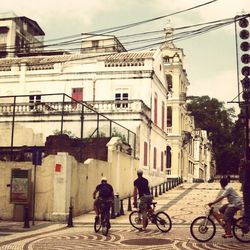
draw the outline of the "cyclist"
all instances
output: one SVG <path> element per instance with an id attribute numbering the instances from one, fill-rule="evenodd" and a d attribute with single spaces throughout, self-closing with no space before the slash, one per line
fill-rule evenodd
<path id="1" fill-rule="evenodd" d="M 96 214 L 95 221 L 98 222 L 99 220 L 99 216 L 100 212 L 99 209 L 101 202 L 108 202 L 111 207 L 114 197 L 113 187 L 109 184 L 107 183 L 107 179 L 106 177 L 102 177 L 101 182 L 99 185 L 97 185 L 95 190 L 93 194 L 93 199 L 95 199 L 94 204 L 94 210 Z M 97 193 L 98 193 L 98 197 L 96 198 Z M 110 228 L 110 225 L 109 226 Z"/>
<path id="2" fill-rule="evenodd" d="M 133 195 L 134 201 L 134 207 L 137 207 L 137 195 L 139 192 L 139 197 L 140 201 L 139 206 L 140 212 L 142 213 L 143 223 L 142 231 L 145 231 L 147 226 L 147 212 L 150 207 L 151 209 L 151 204 L 153 197 L 150 193 L 150 191 L 148 181 L 147 179 L 143 177 L 143 172 L 140 168 L 137 172 L 137 174 L 138 178 L 134 181 L 134 191 Z"/>
<path id="3" fill-rule="evenodd" d="M 225 222 L 224 231 L 225 229 L 225 233 L 221 236 L 225 238 L 229 238 L 233 237 L 233 236 L 231 232 L 231 226 L 233 218 L 236 212 L 241 209 L 242 206 L 241 199 L 234 189 L 229 185 L 228 184 L 228 178 L 222 178 L 220 181 L 221 186 L 224 191 L 221 196 L 220 196 L 212 202 L 208 203 L 209 207 L 216 203 L 220 202 L 222 199 L 227 198 L 228 202 L 228 204 L 223 205 L 219 210 L 222 215 L 223 213 L 223 218 Z"/>

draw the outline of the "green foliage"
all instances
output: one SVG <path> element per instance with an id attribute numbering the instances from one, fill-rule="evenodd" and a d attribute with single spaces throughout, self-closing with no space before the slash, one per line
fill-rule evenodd
<path id="1" fill-rule="evenodd" d="M 96 131 L 94 134 L 89 134 L 88 137 L 95 138 L 106 137 L 106 136 L 105 132 L 101 131 L 100 131 L 98 136 Z"/>
<path id="2" fill-rule="evenodd" d="M 118 137 L 124 142 L 126 142 L 126 138 L 125 135 L 120 132 L 115 129 L 117 128 L 113 128 L 112 135 L 112 137 Z"/>
<path id="3" fill-rule="evenodd" d="M 53 134 L 56 135 L 66 134 L 67 135 L 71 138 L 77 138 L 71 131 L 67 130 L 63 130 L 61 134 L 61 131 L 57 129 L 55 130 L 53 130 Z"/>
<path id="4" fill-rule="evenodd" d="M 196 128 L 200 128 L 208 131 L 208 137 L 212 142 L 213 150 L 217 168 L 217 173 L 222 174 L 237 173 L 239 160 L 241 154 L 242 146 L 242 130 L 236 129 L 236 123 L 232 120 L 236 117 L 234 109 L 226 109 L 223 102 L 219 102 L 217 99 L 206 96 L 202 96 L 200 97 L 190 97 L 187 106 L 188 111 L 194 116 Z"/>

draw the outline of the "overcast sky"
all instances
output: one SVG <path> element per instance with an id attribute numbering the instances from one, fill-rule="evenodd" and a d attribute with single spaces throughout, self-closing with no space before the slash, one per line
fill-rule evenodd
<path id="1" fill-rule="evenodd" d="M 48 0 L 9 0 L 7 1 L 1 1 L 0 12 L 4 12 L 13 11 L 16 15 L 28 17 L 36 21 L 45 32 L 45 40 L 62 37 L 128 24 L 153 18 L 169 14 L 205 3 L 210 0 L 62 0 L 58 1 Z M 238 111 L 238 105 L 227 104 L 227 102 L 232 100 L 238 95 L 237 86 L 236 61 L 234 26 L 232 23 L 231 25 L 205 34 L 181 41 L 176 43 L 177 47 L 183 48 L 186 56 L 184 66 L 187 71 L 188 77 L 190 83 L 188 95 L 208 95 L 226 103 L 226 108 L 233 107 Z M 169 21 L 174 28 L 233 17 L 243 12 L 250 13 L 250 0 L 218 0 L 203 7 L 152 22 L 146 23 L 135 28 L 123 30 L 123 33 L 113 33 L 113 35 L 132 34 L 138 32 L 145 32 L 155 30 L 162 30 Z"/>

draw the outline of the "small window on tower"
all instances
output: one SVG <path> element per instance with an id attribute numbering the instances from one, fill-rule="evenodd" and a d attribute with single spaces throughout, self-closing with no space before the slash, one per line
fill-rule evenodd
<path id="1" fill-rule="evenodd" d="M 166 75 L 167 87 L 168 91 L 172 91 L 173 85 L 172 79 L 172 75 L 168 74 Z"/>
<path id="2" fill-rule="evenodd" d="M 99 45 L 99 41 L 97 40 L 93 41 L 92 42 L 92 47 L 97 48 Z"/>

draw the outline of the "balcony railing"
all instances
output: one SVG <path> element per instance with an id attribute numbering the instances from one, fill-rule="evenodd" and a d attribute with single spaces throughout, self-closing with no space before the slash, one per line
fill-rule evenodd
<path id="1" fill-rule="evenodd" d="M 114 112 L 142 112 L 149 116 L 150 114 L 150 109 L 140 100 L 128 100 L 118 101 L 110 100 L 107 100 L 103 101 L 99 101 L 91 102 L 87 102 L 89 105 L 99 112 L 103 113 Z"/>
<path id="2" fill-rule="evenodd" d="M 43 102 L 29 103 L 17 102 L 15 105 L 15 114 L 39 113 L 43 113 L 47 114 L 48 113 L 52 114 L 64 111 L 64 112 L 68 112 L 77 113 L 82 112 L 82 104 L 77 102 L 72 101 L 70 102 Z M 88 109 L 88 113 L 96 111 L 100 113 L 112 113 L 117 112 L 115 113 L 126 112 L 143 112 L 149 116 L 150 112 L 149 108 L 140 100 L 129 100 L 125 101 L 106 101 L 86 102 L 85 104 L 92 109 Z M 7 115 L 8 113 L 13 114 L 14 103 L 0 103 L 0 115 Z"/>

